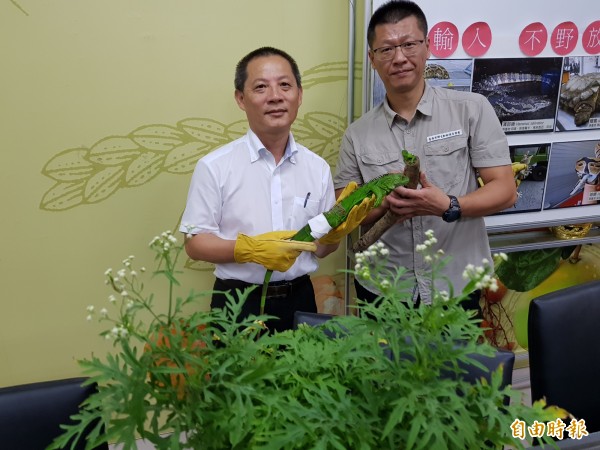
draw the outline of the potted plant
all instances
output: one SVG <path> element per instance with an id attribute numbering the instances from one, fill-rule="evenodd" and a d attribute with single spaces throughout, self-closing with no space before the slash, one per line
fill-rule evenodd
<path id="1" fill-rule="evenodd" d="M 136 448 L 136 440 L 141 437 L 159 449 L 439 449 L 469 449 L 508 444 L 522 449 L 523 441 L 512 436 L 511 425 L 517 418 L 527 423 L 549 421 L 564 416 L 564 411 L 536 402 L 531 408 L 519 402 L 519 393 L 510 387 L 500 388 L 501 373 L 494 373 L 491 382 L 468 383 L 462 379 L 459 361 L 468 362 L 472 353 L 492 355 L 493 348 L 483 342 L 480 325 L 459 304 L 464 295 L 454 295 L 450 286 L 448 292 L 437 292 L 432 305 L 411 306 L 403 302 L 410 297 L 409 283 L 400 280 L 404 270 L 386 274 L 376 262 L 385 257 L 386 249 L 377 244 L 358 256 L 355 274 L 376 284 L 383 294 L 378 305 L 358 305 L 360 314 L 336 317 L 326 323 L 329 336 L 319 328 L 301 326 L 296 330 L 270 334 L 265 327 L 269 316 L 238 318 L 248 291 L 229 296 L 226 310 L 193 311 L 198 294 L 177 297 L 177 262 L 183 247 L 169 231 L 150 242 L 159 264 L 155 274 L 167 280 L 169 300 L 167 311 L 157 312 L 152 294 L 145 294 L 141 270 L 135 270 L 132 256 L 124 260 L 124 269 L 106 272 L 108 286 L 117 292 L 108 298 L 116 314 L 102 308 L 99 318 L 112 324 L 102 335 L 113 340 L 116 349 L 104 358 L 92 357 L 79 363 L 100 389 L 83 404 L 74 425 L 65 426 L 65 432 L 50 448 L 64 448 L 80 437 L 89 425 L 95 427 L 88 441 L 88 449 L 102 442 L 118 442 L 126 449 Z M 432 264 L 431 276 L 435 278 L 445 260 L 441 251 L 435 251 L 435 238 L 429 233 L 427 242 L 418 247 Z M 492 268 L 486 263 L 480 268 L 469 267 L 465 272 L 471 279 L 469 288 L 493 285 Z M 506 406 L 505 395 L 515 400 Z M 97 314 L 90 308 L 90 319 Z M 456 376 L 440 376 L 449 372 Z"/>

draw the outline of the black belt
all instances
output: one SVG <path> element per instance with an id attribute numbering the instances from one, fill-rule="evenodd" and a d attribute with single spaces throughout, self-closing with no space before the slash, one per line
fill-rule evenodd
<path id="1" fill-rule="evenodd" d="M 289 296 L 292 292 L 294 287 L 307 282 L 310 282 L 310 275 L 304 275 L 292 280 L 288 280 L 272 282 L 268 284 L 266 295 L 267 298 L 283 298 Z M 249 287 L 258 286 L 253 293 L 261 293 L 262 285 L 258 284 L 250 283 L 239 280 L 231 279 L 218 279 L 227 289 L 238 289 L 243 290 Z"/>

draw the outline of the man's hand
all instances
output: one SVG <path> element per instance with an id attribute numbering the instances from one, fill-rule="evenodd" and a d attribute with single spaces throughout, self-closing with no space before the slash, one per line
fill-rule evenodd
<path id="1" fill-rule="evenodd" d="M 344 222 L 319 239 L 319 243 L 327 245 L 330 244 L 338 244 L 341 240 L 343 238 L 361 224 L 371 209 L 372 209 L 376 199 L 375 194 L 370 197 L 365 198 L 359 205 L 356 205 L 352 208 Z M 340 194 L 336 203 L 340 202 L 358 188 L 357 182 L 350 182 Z"/>
<path id="2" fill-rule="evenodd" d="M 293 264 L 302 251 L 314 252 L 317 248 L 315 242 L 309 242 L 293 241 L 289 239 L 296 234 L 296 231 L 274 231 L 251 237 L 240 233 L 237 238 L 234 250 L 234 257 L 236 262 L 241 263 L 253 262 L 261 265 L 268 270 L 283 272 L 287 271 Z"/>
<path id="3" fill-rule="evenodd" d="M 398 187 L 391 194 L 386 197 L 389 202 L 391 211 L 404 219 L 408 219 L 413 217 L 430 215 L 440 217 L 444 211 L 448 210 L 449 202 L 448 196 L 440 189 L 428 181 L 423 171 L 420 175 L 421 189 L 408 189 L 404 187 Z"/>

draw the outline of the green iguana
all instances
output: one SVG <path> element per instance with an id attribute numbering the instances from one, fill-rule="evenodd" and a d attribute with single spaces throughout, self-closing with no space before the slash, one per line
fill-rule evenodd
<path id="1" fill-rule="evenodd" d="M 385 197 L 396 187 L 404 185 L 408 182 L 408 177 L 400 173 L 390 173 L 375 178 L 359 187 L 346 197 L 332 207 L 329 211 L 322 213 L 332 230 L 343 223 L 346 219 L 351 209 L 355 206 L 359 205 L 364 199 L 375 195 L 376 199 L 374 204 L 374 208 L 380 205 Z M 291 240 L 310 242 L 316 239 L 312 236 L 310 224 L 307 224 L 294 235 Z"/>
<path id="2" fill-rule="evenodd" d="M 385 197 L 397 187 L 405 185 L 410 181 L 408 177 L 401 173 L 389 173 L 377 177 L 362 185 L 336 204 L 329 210 L 321 214 L 328 224 L 331 230 L 342 224 L 346 219 L 349 213 L 353 207 L 359 205 L 364 199 L 375 195 L 376 199 L 373 206 L 376 207 L 380 205 Z M 296 241 L 311 242 L 317 239 L 309 223 L 297 232 L 291 239 Z M 262 289 L 260 310 L 263 315 L 266 296 L 266 292 L 273 271 L 267 270 L 264 280 Z"/>

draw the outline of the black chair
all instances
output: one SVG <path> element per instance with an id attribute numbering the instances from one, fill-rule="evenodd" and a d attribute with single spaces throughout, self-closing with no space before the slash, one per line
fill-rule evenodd
<path id="1" fill-rule="evenodd" d="M 548 404 L 562 407 L 578 419 L 584 419 L 588 433 L 600 431 L 600 281 L 593 281 L 550 293 L 532 300 L 529 307 L 528 324 L 528 345 L 531 391 L 532 400 L 537 400 L 545 397 Z"/>
<path id="2" fill-rule="evenodd" d="M 502 388 L 511 384 L 515 359 L 515 354 L 511 351 L 496 349 L 494 356 L 485 356 L 478 354 L 470 354 L 470 358 L 482 364 L 488 370 L 485 370 L 472 364 L 460 362 L 458 366 L 466 372 L 461 375 L 466 381 L 473 383 L 482 378 L 491 381 L 491 376 L 493 372 L 501 366 L 503 366 L 502 379 Z M 301 324 L 306 324 L 312 326 L 318 326 L 323 324 L 335 316 L 329 314 L 313 313 L 297 311 L 294 316 L 294 330 Z M 449 371 L 442 376 L 449 377 L 455 377 L 455 372 Z M 332 337 L 332 332 L 325 330 L 328 336 Z M 507 396 L 506 405 L 511 400 Z"/>
<path id="3" fill-rule="evenodd" d="M 293 328 L 297 329 L 300 324 L 305 324 L 311 326 L 319 326 L 336 316 L 330 314 L 316 313 L 299 311 L 295 311 L 294 316 Z"/>
<path id="4" fill-rule="evenodd" d="M 60 380 L 27 384 L 16 386 L 0 388 L 0 448 L 14 450 L 44 450 L 53 440 L 64 432 L 59 425 L 72 423 L 70 417 L 78 412 L 80 404 L 97 389 L 95 385 L 81 386 L 87 378 L 73 378 Z M 85 449 L 85 442 L 81 440 L 74 449 Z M 108 443 L 96 448 L 102 450 L 108 449 Z"/>

